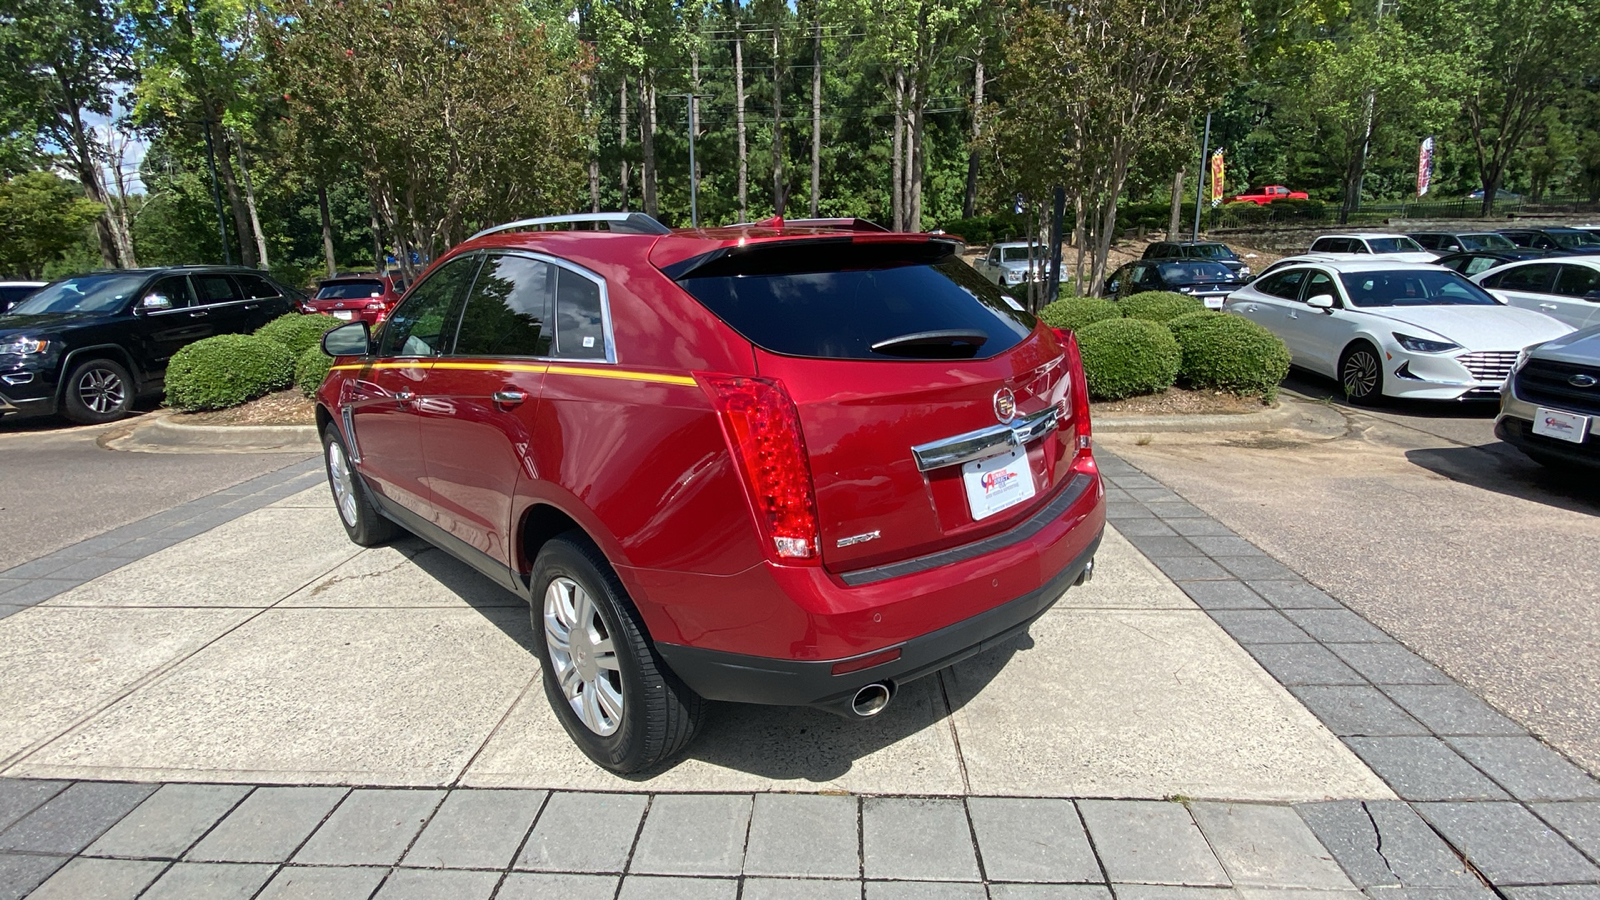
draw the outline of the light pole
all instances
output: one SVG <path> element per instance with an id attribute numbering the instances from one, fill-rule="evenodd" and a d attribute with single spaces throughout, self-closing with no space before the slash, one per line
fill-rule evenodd
<path id="1" fill-rule="evenodd" d="M 1211 124 L 1212 114 L 1208 112 L 1205 123 L 1203 142 L 1196 187 L 1196 204 L 1192 240 L 1198 240 L 1205 176 L 1209 153 L 1209 135 Z"/>

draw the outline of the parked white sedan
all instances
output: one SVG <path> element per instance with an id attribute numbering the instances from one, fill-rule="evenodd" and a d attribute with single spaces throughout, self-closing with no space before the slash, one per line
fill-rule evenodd
<path id="1" fill-rule="evenodd" d="M 1436 265 L 1374 260 L 1309 262 L 1280 268 L 1228 296 L 1223 309 L 1263 325 L 1286 341 L 1295 366 L 1339 379 L 1352 402 L 1372 402 L 1383 396 L 1452 400 L 1496 398 L 1522 348 L 1571 332 L 1571 327 L 1534 311 L 1506 306 L 1459 274 Z"/>
<path id="2" fill-rule="evenodd" d="M 1537 311 L 1577 328 L 1600 325 L 1600 256 L 1583 255 L 1511 263 L 1483 272 L 1472 280 L 1509 305 Z"/>

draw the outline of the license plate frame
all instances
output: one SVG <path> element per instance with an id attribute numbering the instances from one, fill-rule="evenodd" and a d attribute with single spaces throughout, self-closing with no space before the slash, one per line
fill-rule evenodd
<path id="1" fill-rule="evenodd" d="M 1037 489 L 1025 447 L 1015 447 L 1006 452 L 963 464 L 961 475 L 970 513 L 975 521 L 983 520 L 1029 500 L 1037 494 Z"/>
<path id="2" fill-rule="evenodd" d="M 331 313 L 335 318 L 345 321 L 351 321 L 354 319 L 354 315 L 353 311 L 345 310 L 336 310 Z"/>
<path id="3" fill-rule="evenodd" d="M 1538 406 L 1531 430 L 1533 434 L 1567 442 L 1580 444 L 1584 442 L 1592 425 L 1592 419 L 1587 416 Z"/>

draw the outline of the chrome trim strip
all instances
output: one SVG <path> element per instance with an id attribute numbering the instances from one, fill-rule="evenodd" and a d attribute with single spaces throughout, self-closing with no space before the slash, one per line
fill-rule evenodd
<path id="1" fill-rule="evenodd" d="M 991 457 L 1028 443 L 1054 430 L 1057 425 L 1058 409 L 1053 405 L 1042 411 L 1016 418 L 1010 422 L 914 446 L 910 448 L 919 470 L 925 472 L 935 469 Z"/>
<path id="2" fill-rule="evenodd" d="M 352 464 L 358 464 L 363 460 L 356 437 L 353 419 L 353 407 L 347 405 L 342 410 L 342 417 L 346 440 L 350 454 Z"/>
<path id="3" fill-rule="evenodd" d="M 1012 529 L 971 543 L 924 556 L 871 568 L 842 573 L 838 576 L 848 587 L 860 586 L 927 570 L 980 556 L 1031 538 L 1060 517 L 1088 491 L 1093 481 L 1093 476 L 1080 472 L 1073 475 L 1053 501 L 1031 517 Z"/>
<path id="4" fill-rule="evenodd" d="M 669 229 L 647 214 L 635 212 L 607 212 L 531 218 L 518 220 L 484 229 L 471 236 L 470 240 L 515 229 L 553 225 L 566 225 L 590 223 L 608 225 L 606 230 L 616 233 L 651 234 L 658 235 L 669 234 Z"/>

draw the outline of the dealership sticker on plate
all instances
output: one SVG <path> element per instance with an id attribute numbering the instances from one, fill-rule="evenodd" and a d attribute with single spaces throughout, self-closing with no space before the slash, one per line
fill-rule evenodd
<path id="1" fill-rule="evenodd" d="M 353 313 L 349 311 L 334 311 L 333 313 L 334 317 L 343 320 L 351 320 L 353 317 Z"/>
<path id="2" fill-rule="evenodd" d="M 1541 407 L 1537 409 L 1532 428 L 1534 434 L 1575 443 L 1582 443 L 1587 435 L 1591 420 L 1585 416 L 1568 413 Z"/>
<path id="3" fill-rule="evenodd" d="M 1209 296 L 1203 298 L 1204 306 L 1209 309 L 1219 310 L 1223 308 L 1225 297 L 1221 296 Z"/>
<path id="4" fill-rule="evenodd" d="M 1036 490 L 1025 449 L 1016 448 L 1006 453 L 962 465 L 962 476 L 973 518 L 981 520 L 1035 496 Z"/>

